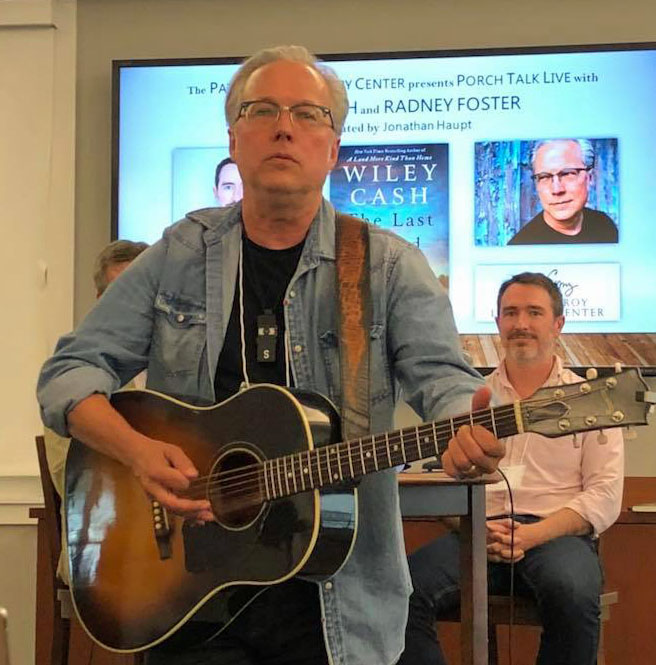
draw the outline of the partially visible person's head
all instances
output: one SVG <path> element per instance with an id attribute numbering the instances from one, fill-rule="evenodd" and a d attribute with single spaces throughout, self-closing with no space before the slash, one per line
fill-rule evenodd
<path id="1" fill-rule="evenodd" d="M 227 157 L 218 164 L 215 170 L 214 185 L 213 189 L 215 199 L 219 206 L 228 206 L 241 200 L 243 193 L 242 180 L 237 166 L 231 158 Z"/>
<path id="2" fill-rule="evenodd" d="M 496 321 L 502 345 L 508 358 L 519 364 L 546 362 L 551 358 L 555 350 L 556 342 L 564 324 L 563 299 L 559 288 L 552 280 L 540 273 L 525 272 L 515 275 L 503 283 L 498 292 Z"/>
<path id="3" fill-rule="evenodd" d="M 551 226 L 573 224 L 579 220 L 588 199 L 590 180 L 590 172 L 594 166 L 594 152 L 591 142 L 586 139 L 556 139 L 538 142 L 534 147 L 531 160 L 534 180 L 539 198 L 543 207 L 545 222 Z"/>
<path id="4" fill-rule="evenodd" d="M 225 116 L 231 128 L 240 116 L 241 103 L 248 101 L 244 95 L 244 91 L 250 77 L 259 69 L 269 64 L 280 61 L 285 61 L 299 63 L 315 71 L 323 80 L 329 93 L 329 104 L 336 134 L 340 137 L 348 110 L 348 96 L 344 85 L 332 68 L 318 61 L 305 47 L 292 45 L 264 49 L 245 60 L 231 80 L 225 103 Z"/>
<path id="5" fill-rule="evenodd" d="M 146 242 L 135 242 L 128 240 L 117 240 L 110 243 L 100 252 L 95 261 L 93 278 L 97 293 L 97 297 L 100 297 L 111 283 L 126 269 L 131 262 L 149 246 Z"/>

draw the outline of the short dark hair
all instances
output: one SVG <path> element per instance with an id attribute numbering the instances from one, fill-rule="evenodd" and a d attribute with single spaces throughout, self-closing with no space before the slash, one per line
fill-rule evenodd
<path id="1" fill-rule="evenodd" d="M 215 171 L 215 176 L 214 180 L 215 184 L 215 187 L 218 187 L 220 178 L 220 172 L 226 165 L 235 163 L 231 157 L 227 157 L 220 161 L 217 165 Z"/>
<path id="2" fill-rule="evenodd" d="M 128 240 L 117 240 L 110 243 L 100 252 L 95 261 L 93 278 L 95 286 L 99 295 L 105 291 L 109 284 L 107 277 L 107 268 L 112 265 L 130 262 L 150 246 L 144 242 L 135 242 Z"/>
<path id="3" fill-rule="evenodd" d="M 557 284 L 544 274 L 536 272 L 524 272 L 513 276 L 502 283 L 499 289 L 497 299 L 497 314 L 500 314 L 500 305 L 502 297 L 506 290 L 513 284 L 533 285 L 543 288 L 548 294 L 551 300 L 552 310 L 555 317 L 563 315 L 564 308 L 562 294 Z"/>

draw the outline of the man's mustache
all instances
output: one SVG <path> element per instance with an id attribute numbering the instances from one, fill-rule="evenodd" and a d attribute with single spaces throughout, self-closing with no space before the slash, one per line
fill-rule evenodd
<path id="1" fill-rule="evenodd" d="M 509 334 L 509 339 L 534 339 L 537 337 L 536 336 L 527 332 L 517 332 Z"/>

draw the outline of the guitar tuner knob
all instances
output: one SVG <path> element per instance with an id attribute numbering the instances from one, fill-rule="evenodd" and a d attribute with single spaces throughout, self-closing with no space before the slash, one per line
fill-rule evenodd
<path id="1" fill-rule="evenodd" d="M 579 389 L 582 394 L 586 394 L 590 393 L 592 389 L 589 383 L 585 382 L 580 384 L 580 388 Z"/>
<path id="2" fill-rule="evenodd" d="M 558 426 L 561 431 L 568 431 L 571 427 L 571 423 L 569 419 L 563 418 L 558 421 Z"/>
<path id="3" fill-rule="evenodd" d="M 587 426 L 592 426 L 597 423 L 597 418 L 594 416 L 588 416 L 585 418 L 585 422 Z"/>
<path id="4" fill-rule="evenodd" d="M 608 378 L 607 378 L 605 383 L 607 387 L 611 389 L 616 387 L 618 382 L 616 378 L 614 377 L 610 377 Z"/>
<path id="5" fill-rule="evenodd" d="M 591 380 L 598 378 L 598 372 L 596 368 L 591 367 L 586 370 L 586 379 Z"/>
<path id="6" fill-rule="evenodd" d="M 616 411 L 612 414 L 611 419 L 616 423 L 621 423 L 624 419 L 624 415 L 621 411 Z"/>
<path id="7" fill-rule="evenodd" d="M 614 362 L 614 370 L 616 374 L 618 374 L 622 372 L 622 366 L 620 362 L 616 362 L 615 364 Z"/>

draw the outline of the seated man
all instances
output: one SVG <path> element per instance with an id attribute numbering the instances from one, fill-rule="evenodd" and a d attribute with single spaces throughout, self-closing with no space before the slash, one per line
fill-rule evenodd
<path id="1" fill-rule="evenodd" d="M 599 597 L 603 579 L 593 539 L 615 521 L 620 511 L 623 482 L 623 444 L 621 429 L 550 439 L 531 432 L 506 439 L 506 454 L 500 465 L 511 482 L 515 517 L 510 518 L 511 506 L 505 482 L 487 487 L 488 543 L 488 585 L 490 594 L 508 594 L 512 562 L 516 579 L 515 593 L 535 598 L 544 629 L 537 661 L 538 665 L 594 665 L 599 637 Z M 496 320 L 505 354 L 503 362 L 486 380 L 501 403 L 528 398 L 541 386 L 576 382 L 582 379 L 564 367 L 554 352 L 557 339 L 564 323 L 562 297 L 557 285 L 540 273 L 521 273 L 502 284 L 498 295 Z M 415 665 L 446 663 L 435 632 L 435 623 L 441 613 L 459 605 L 459 540 L 453 532 L 424 546 L 409 557 L 414 589 L 406 633 L 406 649 L 399 663 Z M 511 550 L 511 530 L 515 535 Z"/>
<path id="2" fill-rule="evenodd" d="M 95 260 L 93 277 L 96 290 L 96 297 L 100 298 L 111 283 L 129 266 L 132 261 L 148 247 L 148 243 L 125 240 L 117 240 L 108 244 L 100 253 Z M 49 428 L 44 428 L 44 435 L 47 460 L 54 486 L 59 495 L 63 496 L 65 473 L 65 462 L 70 441 L 69 437 L 62 437 Z M 145 375 L 139 374 L 128 386 L 134 388 L 145 388 Z M 63 566 L 61 558 L 57 574 L 63 579 L 67 579 L 64 564 Z"/>

